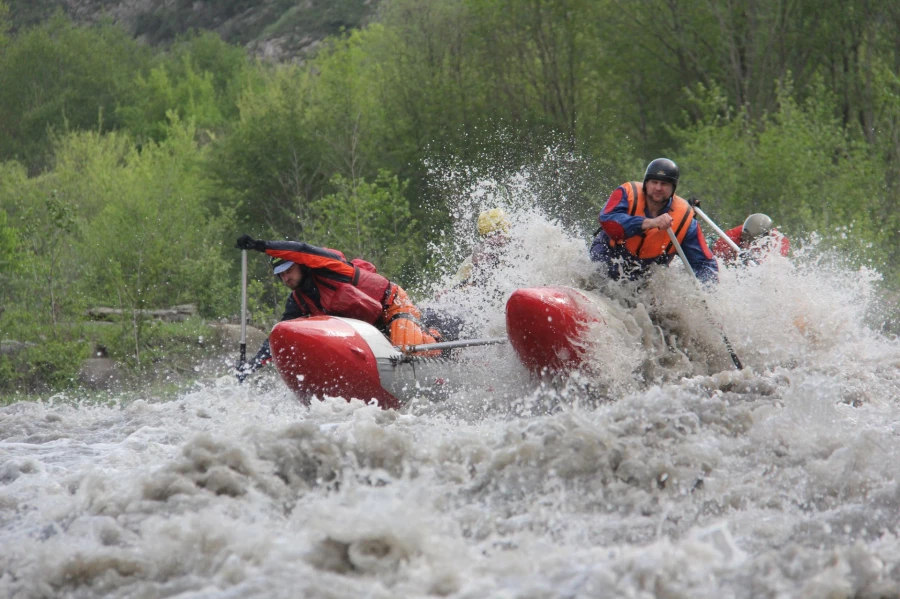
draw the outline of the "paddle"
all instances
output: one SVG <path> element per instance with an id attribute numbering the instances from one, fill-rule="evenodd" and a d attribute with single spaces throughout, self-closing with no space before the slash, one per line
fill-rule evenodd
<path id="1" fill-rule="evenodd" d="M 721 237 L 736 253 L 740 254 L 743 250 L 719 227 L 700 209 L 698 204 L 692 204 L 694 211 Z"/>
<path id="2" fill-rule="evenodd" d="M 477 346 L 501 344 L 509 342 L 507 337 L 497 337 L 495 338 L 490 338 L 466 340 L 460 340 L 427 344 L 412 345 L 407 347 L 405 355 L 399 360 L 403 362 L 408 362 L 420 357 L 411 354 L 415 352 L 441 350 Z"/>
<path id="3" fill-rule="evenodd" d="M 696 284 L 700 287 L 700 283 L 693 269 L 685 256 L 681 246 L 670 227 L 666 230 L 673 245 L 686 268 L 691 274 Z M 739 370 L 743 369 L 742 364 L 735 352 L 727 336 L 722 331 L 722 337 L 727 349 L 736 368 Z M 711 311 L 705 299 L 701 297 L 701 301 L 712 321 Z"/>
<path id="4" fill-rule="evenodd" d="M 239 358 L 238 371 L 242 370 L 246 361 L 246 324 L 247 302 L 247 250 L 242 250 L 241 308 L 241 325 Z"/>

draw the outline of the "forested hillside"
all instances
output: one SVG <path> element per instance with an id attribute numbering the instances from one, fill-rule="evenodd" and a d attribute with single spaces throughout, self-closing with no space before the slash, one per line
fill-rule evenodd
<path id="1" fill-rule="evenodd" d="M 58 371 L 53 384 L 66 385 L 65 358 L 84 351 L 85 308 L 99 305 L 135 310 L 196 302 L 205 318 L 234 318 L 238 293 L 238 253 L 231 247 L 239 234 L 307 240 L 371 259 L 388 275 L 413 288 L 436 262 L 433 246 L 454 218 L 454 194 L 434 178 L 434 165 L 460 165 L 460 171 L 497 172 L 531 165 L 550 174 L 541 189 L 546 210 L 586 233 L 614 185 L 640 176 L 647 161 L 664 154 L 678 161 L 683 173 L 679 193 L 698 196 L 722 224 L 739 224 L 749 212 L 766 212 L 795 240 L 811 234 L 855 263 L 879 269 L 892 289 L 900 282 L 900 213 L 897 209 L 900 157 L 900 4 L 884 0 L 848 4 L 831 0 L 682 2 L 670 0 L 381 0 L 376 9 L 366 2 L 167 2 L 144 13 L 117 14 L 128 4 L 84 1 L 71 17 L 24 1 L 6 0 L 0 8 L 0 338 L 36 343 L 46 369 L 37 373 L 18 358 L 0 354 L 0 388 Z M 273 32 L 307 30 L 335 33 L 298 62 L 261 60 L 252 45 Z M 152 339 L 138 316 L 121 321 L 111 352 L 142 369 L 141 350 Z M 259 263 L 258 281 L 251 288 L 252 315 L 260 325 L 268 325 L 283 300 Z M 291 22 L 304 8 L 320 7 L 320 21 Z M 281 10 L 278 17 L 248 16 L 252 6 Z M 247 27 L 236 28 L 239 14 L 247 17 Z"/>

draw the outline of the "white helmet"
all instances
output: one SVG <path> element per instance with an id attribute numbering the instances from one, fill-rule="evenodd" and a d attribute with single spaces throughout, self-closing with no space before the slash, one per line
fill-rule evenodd
<path id="1" fill-rule="evenodd" d="M 772 219 L 763 213 L 756 213 L 747 217 L 743 224 L 741 237 L 743 242 L 749 243 L 770 232 L 773 227 Z"/>

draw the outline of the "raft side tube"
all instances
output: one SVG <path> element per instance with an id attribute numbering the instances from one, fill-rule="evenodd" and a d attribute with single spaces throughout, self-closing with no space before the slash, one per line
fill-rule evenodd
<path id="1" fill-rule="evenodd" d="M 513 292 L 506 305 L 506 316 L 507 332 L 510 342 L 523 365 L 535 375 L 565 373 L 579 368 L 584 360 L 584 335 L 592 323 L 606 323 L 602 315 L 593 307 L 589 298 L 578 290 L 566 287 L 521 288 Z"/>
<path id="2" fill-rule="evenodd" d="M 401 401 L 382 386 L 379 366 L 387 358 L 377 359 L 373 347 L 381 354 L 392 351 L 399 357 L 399 352 L 391 346 L 379 331 L 367 323 L 330 316 L 313 316 L 280 322 L 274 327 L 269 337 L 274 363 L 285 384 L 303 401 L 308 401 L 310 397 L 327 395 L 367 401 L 376 400 L 381 407 L 387 409 L 400 407 Z"/>

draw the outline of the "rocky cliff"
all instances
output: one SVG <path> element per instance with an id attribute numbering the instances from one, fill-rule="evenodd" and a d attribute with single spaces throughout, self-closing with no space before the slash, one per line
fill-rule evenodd
<path id="1" fill-rule="evenodd" d="M 57 11 L 62 11 L 76 22 L 88 24 L 108 19 L 124 27 L 135 37 L 152 45 L 164 45 L 192 29 L 217 31 L 226 41 L 243 45 L 251 52 L 272 61 L 302 60 L 324 37 L 364 25 L 374 14 L 379 0 L 5 0 L 9 7 L 12 31 L 31 26 L 47 19 Z"/>

